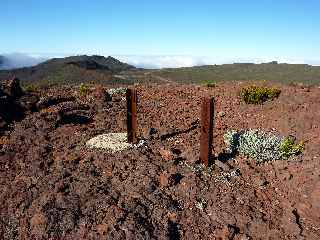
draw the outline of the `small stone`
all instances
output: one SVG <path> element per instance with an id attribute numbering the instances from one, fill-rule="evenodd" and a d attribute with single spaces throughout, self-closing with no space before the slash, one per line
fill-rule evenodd
<path id="1" fill-rule="evenodd" d="M 177 222 L 177 214 L 174 212 L 169 212 L 168 215 L 168 219 L 173 222 Z"/>
<path id="2" fill-rule="evenodd" d="M 174 157 L 171 151 L 167 150 L 163 148 L 162 148 L 158 150 L 160 151 L 159 152 L 163 159 L 167 161 L 172 161 Z"/>
<path id="3" fill-rule="evenodd" d="M 159 133 L 157 129 L 153 128 L 143 128 L 143 130 L 142 130 L 144 138 L 150 140 L 155 139 L 159 137 Z"/>
<path id="4" fill-rule="evenodd" d="M 215 165 L 222 169 L 223 171 L 227 171 L 230 170 L 230 166 L 229 165 L 222 162 L 218 160 L 216 160 L 215 163 Z"/>
<path id="5" fill-rule="evenodd" d="M 107 102 L 112 100 L 112 96 L 101 86 L 98 86 L 95 90 L 93 94 L 95 99 L 96 100 L 100 102 Z"/>
<path id="6" fill-rule="evenodd" d="M 225 112 L 224 111 L 220 111 L 218 114 L 219 117 L 224 117 L 225 116 Z"/>
<path id="7" fill-rule="evenodd" d="M 37 213 L 31 218 L 30 222 L 31 232 L 34 236 L 35 235 L 41 236 L 45 231 L 45 229 L 47 224 L 47 220 L 45 216 L 41 213 Z"/>
<path id="8" fill-rule="evenodd" d="M 162 173 L 159 177 L 159 182 L 161 187 L 167 187 L 169 183 L 169 181 L 168 177 L 166 173 Z"/>
<path id="9" fill-rule="evenodd" d="M 109 226 L 107 225 L 109 224 L 103 223 L 96 226 L 97 230 L 97 231 L 101 236 L 105 235 L 108 231 Z"/>
<path id="10" fill-rule="evenodd" d="M 150 128 L 149 131 L 149 135 L 154 135 L 158 133 L 158 130 L 154 128 Z"/>
<path id="11" fill-rule="evenodd" d="M 222 229 L 217 229 L 213 232 L 216 234 L 214 234 L 217 240 L 219 240 L 230 239 L 228 238 L 229 236 L 229 231 L 227 227 L 226 226 Z"/>

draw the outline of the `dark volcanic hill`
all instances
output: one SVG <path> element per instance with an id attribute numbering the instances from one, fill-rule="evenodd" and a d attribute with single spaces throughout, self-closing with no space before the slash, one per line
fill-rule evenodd
<path id="1" fill-rule="evenodd" d="M 105 83 L 111 79 L 112 79 L 113 75 L 125 71 L 135 69 L 135 67 L 120 61 L 112 57 L 108 57 L 93 55 L 95 56 L 80 55 L 82 56 L 74 56 L 63 58 L 55 58 L 31 67 L 26 67 L 17 69 L 0 71 L 0 81 L 9 78 L 14 75 L 24 83 L 30 83 L 38 85 L 47 85 L 70 84 L 94 81 L 100 83 Z"/>
<path id="2" fill-rule="evenodd" d="M 106 58 L 107 57 L 95 55 L 91 56 L 83 55 L 79 55 L 81 56 L 72 56 L 64 58 L 55 58 L 38 65 L 39 66 L 55 65 L 68 64 L 75 65 L 79 67 L 91 70 L 109 70 L 114 73 L 118 73 L 122 71 L 129 70 L 135 68 L 134 66 L 124 63 L 110 56 Z"/>

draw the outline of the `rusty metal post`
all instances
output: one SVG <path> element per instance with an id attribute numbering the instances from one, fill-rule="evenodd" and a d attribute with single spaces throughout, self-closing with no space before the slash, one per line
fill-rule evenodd
<path id="1" fill-rule="evenodd" d="M 203 97 L 202 99 L 201 112 L 201 126 L 200 147 L 200 160 L 204 165 L 208 166 L 211 157 L 212 151 L 213 126 L 214 110 L 214 98 L 210 97 Z"/>
<path id="2" fill-rule="evenodd" d="M 127 89 L 126 93 L 127 109 L 127 134 L 128 142 L 131 143 L 137 143 L 137 91 L 134 89 Z"/>

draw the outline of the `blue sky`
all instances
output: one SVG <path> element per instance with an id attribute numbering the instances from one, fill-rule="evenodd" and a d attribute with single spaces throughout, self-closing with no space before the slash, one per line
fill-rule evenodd
<path id="1" fill-rule="evenodd" d="M 120 0 L 116 1 L 106 0 L 0 0 L 0 20 L 1 26 L 0 53 L 10 53 L 15 52 L 36 55 L 46 55 L 97 54 L 119 56 L 130 61 L 166 61 L 184 61 L 183 57 L 191 64 L 212 62 L 216 63 L 239 60 L 274 60 L 293 62 L 307 62 L 313 64 L 320 64 L 320 34 L 319 30 L 320 22 L 320 0 L 280 0 L 276 1 L 230 0 L 221 1 L 207 0 L 170 0 L 153 1 L 149 0 Z"/>

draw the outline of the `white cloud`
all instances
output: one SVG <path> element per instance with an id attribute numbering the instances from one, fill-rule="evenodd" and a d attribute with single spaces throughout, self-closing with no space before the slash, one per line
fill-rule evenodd
<path id="1" fill-rule="evenodd" d="M 315 65 L 320 65 L 320 60 L 313 59 L 308 61 L 299 59 L 289 58 L 272 58 L 268 57 L 262 58 L 228 58 L 199 56 L 179 55 L 112 55 L 121 61 L 128 63 L 137 67 L 146 68 L 152 68 L 156 69 L 161 68 L 166 68 L 187 67 L 203 65 L 222 64 L 226 63 L 243 62 L 260 63 L 273 61 L 274 60 L 280 63 L 298 63 L 302 64 L 305 63 Z M 20 53 L 0 54 L 6 57 L 6 61 L 2 67 L 2 69 L 7 69 L 31 66 L 35 65 L 51 58 L 58 57 L 66 57 L 66 54 L 24 54 Z"/>
<path id="2" fill-rule="evenodd" d="M 262 58 L 231 58 L 211 57 L 201 56 L 203 57 L 195 56 L 189 56 L 183 55 L 177 56 L 171 55 L 147 56 L 133 55 L 129 56 L 121 55 L 115 57 L 122 61 L 123 61 L 135 66 L 145 68 L 166 68 L 187 67 L 205 65 L 223 64 L 238 63 L 265 63 L 273 61 L 277 61 L 280 63 L 299 64 L 303 64 L 320 65 L 320 60 L 311 60 L 307 61 L 302 59 L 290 58 L 272 58 L 268 57 Z"/>
<path id="3" fill-rule="evenodd" d="M 8 54 L 0 54 L 0 55 L 4 56 L 4 62 L 2 66 L 0 66 L 0 69 L 10 69 L 24 67 L 32 66 L 42 62 L 48 59 L 48 57 L 40 56 L 33 56 L 28 54 L 16 53 L 12 53 Z"/>
<path id="4" fill-rule="evenodd" d="M 135 55 L 125 56 L 121 55 L 123 56 L 115 56 L 115 58 L 117 58 L 122 61 L 126 62 L 137 67 L 148 68 L 165 68 L 188 67 L 201 65 L 205 65 L 218 63 L 221 61 L 214 61 L 214 60 L 207 57 L 199 57 L 178 55 L 178 56 L 171 55 L 165 56 L 166 55 L 153 56 L 155 55 L 145 56 Z"/>

